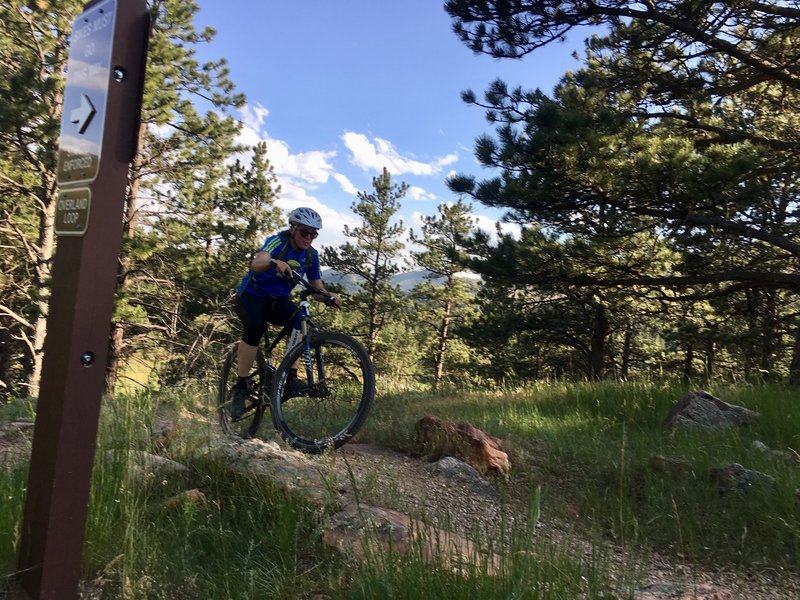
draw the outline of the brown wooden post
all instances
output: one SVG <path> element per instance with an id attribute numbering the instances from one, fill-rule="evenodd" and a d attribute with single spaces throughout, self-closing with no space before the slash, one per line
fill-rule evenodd
<path id="1" fill-rule="evenodd" d="M 84 535 L 111 320 L 129 164 L 133 157 L 140 113 L 149 21 L 145 0 L 98 0 L 88 3 L 73 24 L 59 149 L 58 182 L 61 189 L 57 203 L 56 232 L 59 236 L 54 266 L 42 378 L 35 425 L 19 559 L 22 587 L 34 598 L 60 599 L 77 598 Z"/>

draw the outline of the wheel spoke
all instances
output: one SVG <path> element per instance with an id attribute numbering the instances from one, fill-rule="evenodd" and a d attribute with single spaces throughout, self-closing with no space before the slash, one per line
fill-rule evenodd
<path id="1" fill-rule="evenodd" d="M 227 358 L 223 367 L 218 387 L 218 415 L 222 429 L 227 434 L 246 438 L 255 435 L 265 410 L 264 397 L 264 380 L 267 373 L 267 366 L 260 348 L 257 354 L 255 368 L 248 377 L 247 382 L 248 395 L 243 414 L 237 418 L 233 417 L 231 413 L 232 408 L 233 390 L 238 378 L 236 357 L 238 345 L 234 347 Z"/>
<path id="2" fill-rule="evenodd" d="M 312 342 L 314 381 L 309 385 L 305 369 L 299 369 L 299 382 L 294 384 L 288 381 L 286 372 L 293 362 L 302 356 L 303 349 L 299 347 L 286 357 L 278 371 L 277 379 L 273 388 L 273 394 L 278 401 L 273 401 L 273 415 L 276 426 L 290 445 L 308 452 L 319 452 L 331 445 L 338 447 L 356 433 L 363 423 L 371 406 L 374 395 L 374 375 L 372 365 L 363 347 L 349 336 L 333 333 L 315 335 Z M 296 394 L 304 389 L 304 394 Z"/>

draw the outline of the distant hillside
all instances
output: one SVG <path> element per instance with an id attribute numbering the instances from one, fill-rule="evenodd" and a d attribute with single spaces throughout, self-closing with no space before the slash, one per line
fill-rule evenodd
<path id="1" fill-rule="evenodd" d="M 342 286 L 345 292 L 350 293 L 357 291 L 358 287 L 358 279 L 355 275 L 341 273 L 332 269 L 323 269 L 322 274 L 322 278 L 326 285 L 331 284 Z M 423 282 L 426 271 L 422 270 L 415 270 L 397 274 L 392 279 L 393 284 L 400 286 L 401 291 L 407 293 L 416 285 Z"/>
<path id="2" fill-rule="evenodd" d="M 354 275 L 341 273 L 332 269 L 322 269 L 322 279 L 327 284 L 338 285 L 342 287 L 346 293 L 352 293 L 358 290 L 358 278 Z M 399 286 L 403 293 L 408 293 L 417 285 L 425 281 L 424 277 L 427 271 L 420 269 L 405 272 L 395 275 L 392 279 L 392 283 Z M 465 278 L 475 281 L 478 279 L 475 275 L 464 274 Z M 443 283 L 443 278 L 439 278 L 432 281 L 435 283 Z"/>

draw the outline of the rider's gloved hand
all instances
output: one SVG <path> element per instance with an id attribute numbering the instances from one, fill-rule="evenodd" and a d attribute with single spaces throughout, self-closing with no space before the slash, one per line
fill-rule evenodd
<path id="1" fill-rule="evenodd" d="M 292 277 L 292 271 L 291 266 L 287 263 L 281 260 L 276 259 L 272 259 L 271 262 L 274 268 L 275 268 L 279 275 L 286 277 Z"/>

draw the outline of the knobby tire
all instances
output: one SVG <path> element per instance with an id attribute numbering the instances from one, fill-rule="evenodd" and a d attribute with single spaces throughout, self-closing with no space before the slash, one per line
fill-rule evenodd
<path id="1" fill-rule="evenodd" d="M 348 335 L 336 332 L 315 333 L 310 339 L 312 368 L 316 385 L 314 390 L 298 396 L 286 397 L 286 385 L 289 369 L 298 361 L 298 374 L 302 384 L 307 384 L 303 343 L 299 344 L 290 350 L 276 370 L 270 393 L 273 422 L 284 441 L 294 448 L 314 455 L 330 448 L 337 449 L 348 441 L 359 431 L 369 413 L 375 396 L 375 380 L 374 367 L 363 345 Z M 319 366 L 320 356 L 325 375 L 326 390 L 320 384 Z"/>
<path id="2" fill-rule="evenodd" d="M 233 419 L 230 412 L 233 389 L 238 377 L 236 358 L 239 344 L 235 344 L 224 362 L 218 385 L 217 402 L 217 409 L 221 428 L 225 434 L 246 438 L 254 437 L 263 419 L 263 414 L 268 405 L 266 394 L 268 386 L 268 368 L 262 349 L 258 350 L 254 367 L 248 376 L 248 386 L 249 394 L 244 413 L 239 419 Z"/>

